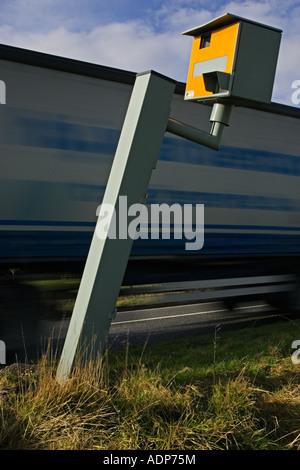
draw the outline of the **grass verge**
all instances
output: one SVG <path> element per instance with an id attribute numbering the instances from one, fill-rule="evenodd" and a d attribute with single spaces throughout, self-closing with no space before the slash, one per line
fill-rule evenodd
<path id="1" fill-rule="evenodd" d="M 108 351 L 104 357 L 83 366 L 78 365 L 69 380 L 61 386 L 56 381 L 57 358 L 53 356 L 51 349 L 35 364 L 14 364 L 3 368 L 0 372 L 0 449 L 79 450 L 213 450 L 217 449 L 262 450 L 300 449 L 300 366 L 291 362 L 292 342 L 300 337 L 300 321 L 296 320 L 225 333 L 219 326 L 213 335 L 148 345 L 143 348 L 129 346 L 123 351 Z"/>

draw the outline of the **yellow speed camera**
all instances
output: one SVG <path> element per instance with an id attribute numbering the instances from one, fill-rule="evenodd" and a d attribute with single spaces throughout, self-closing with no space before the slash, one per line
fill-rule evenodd
<path id="1" fill-rule="evenodd" d="M 270 102 L 272 94 L 275 73 L 282 31 L 278 29 L 227 13 L 227 14 L 206 24 L 183 33 L 194 37 L 185 94 L 185 99 L 194 101 L 213 100 L 218 100 L 226 98 L 231 98 L 236 101 L 247 101 Z"/>

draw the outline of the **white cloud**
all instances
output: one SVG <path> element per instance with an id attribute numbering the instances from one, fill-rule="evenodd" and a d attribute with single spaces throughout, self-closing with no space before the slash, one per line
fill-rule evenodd
<path id="1" fill-rule="evenodd" d="M 183 82 L 186 78 L 192 38 L 180 36 L 182 31 L 199 25 L 227 12 L 242 16 L 280 28 L 284 30 L 273 96 L 273 100 L 291 105 L 291 83 L 300 77 L 300 57 L 299 53 L 300 33 L 298 25 L 300 17 L 300 7 L 293 1 L 266 0 L 261 2 L 247 0 L 226 2 L 217 1 L 210 3 L 210 9 L 205 9 L 206 1 L 176 0 L 161 3 L 154 0 L 149 0 L 145 6 L 146 16 L 135 17 L 134 12 L 128 12 L 129 19 L 120 21 L 116 6 L 121 6 L 124 16 L 126 0 L 111 0 L 111 12 L 107 2 L 93 0 L 67 0 L 63 2 L 56 0 L 26 0 L 3 0 L 0 7 L 0 42 L 7 44 L 62 56 L 138 72 L 152 69 Z M 132 8 L 134 0 L 128 0 Z"/>
<path id="2" fill-rule="evenodd" d="M 177 79 L 184 80 L 187 70 L 190 45 L 185 42 L 180 35 L 171 35 L 167 33 L 155 34 L 138 21 L 128 23 L 113 23 L 106 26 L 100 26 L 88 32 L 70 32 L 63 26 L 45 33 L 18 33 L 8 26 L 0 27 L 0 36 L 3 43 L 20 47 L 62 56 L 138 72 L 153 69 Z M 185 70 L 177 70 L 183 62 Z"/>

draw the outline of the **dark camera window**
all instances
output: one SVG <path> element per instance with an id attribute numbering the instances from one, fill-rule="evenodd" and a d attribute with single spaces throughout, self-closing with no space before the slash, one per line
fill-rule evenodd
<path id="1" fill-rule="evenodd" d="M 209 47 L 210 45 L 211 37 L 211 33 L 203 35 L 201 37 L 200 45 L 200 49 L 203 48 Z"/>

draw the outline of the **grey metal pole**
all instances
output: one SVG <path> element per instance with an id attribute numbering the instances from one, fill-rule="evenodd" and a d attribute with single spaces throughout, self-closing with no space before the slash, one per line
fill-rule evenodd
<path id="1" fill-rule="evenodd" d="M 127 196 L 127 207 L 137 203 L 141 203 L 147 191 L 152 171 L 156 165 L 170 114 L 170 105 L 176 82 L 155 72 L 146 72 L 137 76 L 114 159 L 102 204 L 109 204 L 115 212 L 116 220 L 121 220 L 124 216 L 119 208 L 120 196 Z M 133 241 L 129 236 L 112 238 L 108 236 L 99 239 L 96 226 L 75 304 L 57 372 L 57 379 L 61 382 L 68 378 L 74 364 L 75 356 L 83 346 L 87 348 L 86 354 L 88 358 L 92 358 L 94 354 L 101 354 L 105 349 L 107 336 L 130 253 Z"/>

